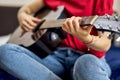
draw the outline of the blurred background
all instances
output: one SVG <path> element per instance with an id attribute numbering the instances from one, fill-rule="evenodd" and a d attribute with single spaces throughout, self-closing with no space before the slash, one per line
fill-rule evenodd
<path id="1" fill-rule="evenodd" d="M 0 0 L 0 45 L 1 45 L 7 42 L 9 38 L 14 31 L 18 26 L 19 25 L 17 19 L 17 12 L 22 5 L 23 7 L 23 5 L 28 3 L 32 1 L 33 0 Z"/>
<path id="2" fill-rule="evenodd" d="M 17 12 L 18 10 L 21 6 L 30 2 L 34 0 L 0 0 L 0 45 L 1 45 L 7 42 L 7 41 L 11 35 L 18 26 L 19 25 L 17 19 Z M 113 8 L 118 15 L 120 15 L 120 9 L 119 4 L 120 6 L 120 0 L 115 0 Z M 118 46 L 119 44 L 119 42 L 115 42 L 117 43 Z"/>

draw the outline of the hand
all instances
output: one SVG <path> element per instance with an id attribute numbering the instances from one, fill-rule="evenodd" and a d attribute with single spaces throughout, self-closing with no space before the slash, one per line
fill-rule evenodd
<path id="1" fill-rule="evenodd" d="M 80 23 L 82 19 L 81 17 L 72 17 L 67 19 L 66 20 L 63 25 L 62 28 L 63 30 L 77 37 L 83 41 L 85 42 L 89 41 L 90 36 L 91 38 L 90 33 L 93 26 L 80 26 Z"/>
<path id="2" fill-rule="evenodd" d="M 18 17 L 19 22 L 21 27 L 23 30 L 23 31 L 27 32 L 32 30 L 36 27 L 38 23 L 40 23 L 41 20 L 30 15 L 23 12 L 19 14 Z"/>

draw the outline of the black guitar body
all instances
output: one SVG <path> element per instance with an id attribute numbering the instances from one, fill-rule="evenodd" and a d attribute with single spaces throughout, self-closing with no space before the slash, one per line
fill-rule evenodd
<path id="1" fill-rule="evenodd" d="M 40 57 L 43 58 L 50 54 L 51 53 L 61 44 L 61 40 L 65 38 L 67 33 L 64 31 L 59 27 L 57 28 L 51 28 L 46 30 L 48 31 L 44 32 L 46 33 L 42 35 L 39 40 L 38 40 L 33 44 L 27 47 L 24 48 L 26 48 L 33 52 Z M 65 12 L 63 11 L 62 11 L 57 19 L 60 19 L 68 17 L 67 16 Z M 35 16 L 39 14 L 41 12 L 45 12 L 44 8 L 43 10 L 42 8 L 43 11 L 40 10 L 40 12 L 37 12 L 35 15 Z M 44 15 L 45 17 L 45 14 Z"/>
<path id="2" fill-rule="evenodd" d="M 48 54 L 52 53 L 52 51 L 53 51 L 61 44 L 61 40 L 65 38 L 66 36 L 66 32 L 64 31 L 60 28 L 50 28 L 52 29 L 48 29 L 46 33 L 42 35 L 40 39 L 35 42 L 35 43 L 27 47 L 26 47 L 22 45 L 24 47 L 35 53 L 37 55 L 42 58 L 46 57 Z"/>
<path id="3" fill-rule="evenodd" d="M 53 51 L 60 45 L 62 39 L 64 39 L 66 35 L 66 32 L 64 31 L 60 28 L 55 28 L 47 29 L 47 31 L 41 36 L 36 39 L 38 40 L 34 40 L 33 37 L 33 36 L 38 30 L 39 32 L 40 25 L 43 23 L 39 23 L 41 24 L 38 24 L 34 30 L 29 33 L 25 33 L 25 36 L 23 34 L 23 37 L 20 37 L 19 33 L 20 35 L 22 32 L 21 28 L 19 28 L 16 30 L 8 41 L 8 43 L 12 43 L 17 44 L 31 51 L 40 57 L 43 58 L 45 57 Z M 41 19 L 46 20 L 53 19 L 55 20 L 61 18 L 65 18 L 65 15 L 63 13 L 64 8 L 65 7 L 61 6 L 59 7 L 58 8 L 58 9 L 54 11 L 50 9 L 47 7 L 45 7 L 37 12 L 34 16 Z M 31 40 L 32 43 L 30 43 L 29 44 L 29 40 Z M 27 47 L 25 44 L 28 42 Z M 26 36 L 26 34 L 27 34 L 29 35 Z"/>

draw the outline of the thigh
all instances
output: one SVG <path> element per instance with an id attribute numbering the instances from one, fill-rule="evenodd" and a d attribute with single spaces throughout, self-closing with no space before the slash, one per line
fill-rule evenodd
<path id="1" fill-rule="evenodd" d="M 63 65 L 60 61 L 59 63 L 59 59 L 58 61 L 56 57 L 54 54 L 53 52 L 53 54 L 48 56 L 43 59 L 43 65 L 44 65 L 53 72 L 57 75 L 62 78 L 63 76 L 64 78 L 64 74 L 65 70 Z"/>
<path id="2" fill-rule="evenodd" d="M 8 43 L 10 44 L 5 44 L 0 47 L 0 57 L 3 58 L 1 57 L 5 58 L 3 57 L 12 58 L 10 57 L 14 55 L 16 57 L 16 61 L 19 56 L 26 55 L 35 59 L 36 60 L 41 61 L 41 59 L 32 52 L 27 49 L 23 47 L 18 45 L 12 44 Z M 17 57 L 17 56 L 18 56 L 18 57 Z"/>
<path id="3" fill-rule="evenodd" d="M 47 80 L 45 79 L 49 78 L 48 80 L 53 78 L 56 79 L 58 78 L 49 68 L 47 65 L 50 64 L 48 65 L 53 65 L 53 67 L 57 65 L 51 63 L 51 61 L 52 57 L 48 58 L 46 56 L 46 59 L 42 59 L 37 56 L 32 52 L 20 46 L 12 44 L 6 44 L 0 47 L 0 65 L 1 65 L 0 67 L 5 70 L 9 72 L 11 74 L 15 76 L 20 79 L 25 80 L 35 80 L 32 78 L 36 78 L 34 79 L 39 80 L 41 78 L 43 80 Z M 58 80 L 60 80 L 59 78 Z M 50 63 L 47 63 L 48 62 Z"/>
<path id="4" fill-rule="evenodd" d="M 63 65 L 57 60 L 56 57 L 54 56 L 54 53 L 51 53 L 51 55 L 48 55 L 47 57 L 43 58 L 38 57 L 36 54 L 20 46 L 16 46 L 15 44 L 14 47 L 16 49 L 16 51 L 22 52 L 20 52 L 25 54 L 36 60 L 38 62 L 44 65 L 45 67 L 47 67 L 47 68 L 56 74 L 61 77 L 62 75 L 65 75 L 63 74 L 64 73 L 64 68 Z M 16 46 L 16 47 L 15 47 Z"/>
<path id="5" fill-rule="evenodd" d="M 77 80 L 82 80 L 80 79 L 87 80 L 111 80 L 109 79 L 110 75 L 110 69 L 108 65 L 105 61 L 105 60 L 101 58 L 102 59 L 100 59 L 93 55 L 89 54 L 86 54 L 78 58 L 74 66 L 74 70 L 73 75 L 74 73 L 74 79 Z"/>

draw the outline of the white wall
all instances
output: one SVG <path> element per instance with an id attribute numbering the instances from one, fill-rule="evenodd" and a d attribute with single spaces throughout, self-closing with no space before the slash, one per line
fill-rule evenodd
<path id="1" fill-rule="evenodd" d="M 21 6 L 28 3 L 34 1 L 32 0 L 0 0 L 0 6 Z"/>
<path id="2" fill-rule="evenodd" d="M 18 7 L 19 7 L 23 5 L 33 1 L 34 0 L 0 0 L 0 6 L 3 6 L 8 7 L 6 6 L 10 7 L 8 6 L 13 7 L 11 6 L 15 7 L 17 6 Z M 6 43 L 9 39 L 11 35 L 11 34 L 8 35 L 0 36 L 0 45 L 2 45 Z"/>
<path id="3" fill-rule="evenodd" d="M 34 0 L 0 0 L 0 4 L 1 6 L 20 6 L 26 4 Z M 118 11 L 119 5 L 120 5 L 120 0 L 114 0 L 114 9 Z M 120 9 L 119 9 L 120 10 Z M 120 12 L 120 11 L 119 12 Z"/>
<path id="4" fill-rule="evenodd" d="M 113 8 L 118 14 L 119 16 L 120 14 L 120 0 L 114 0 L 114 4 Z"/>

